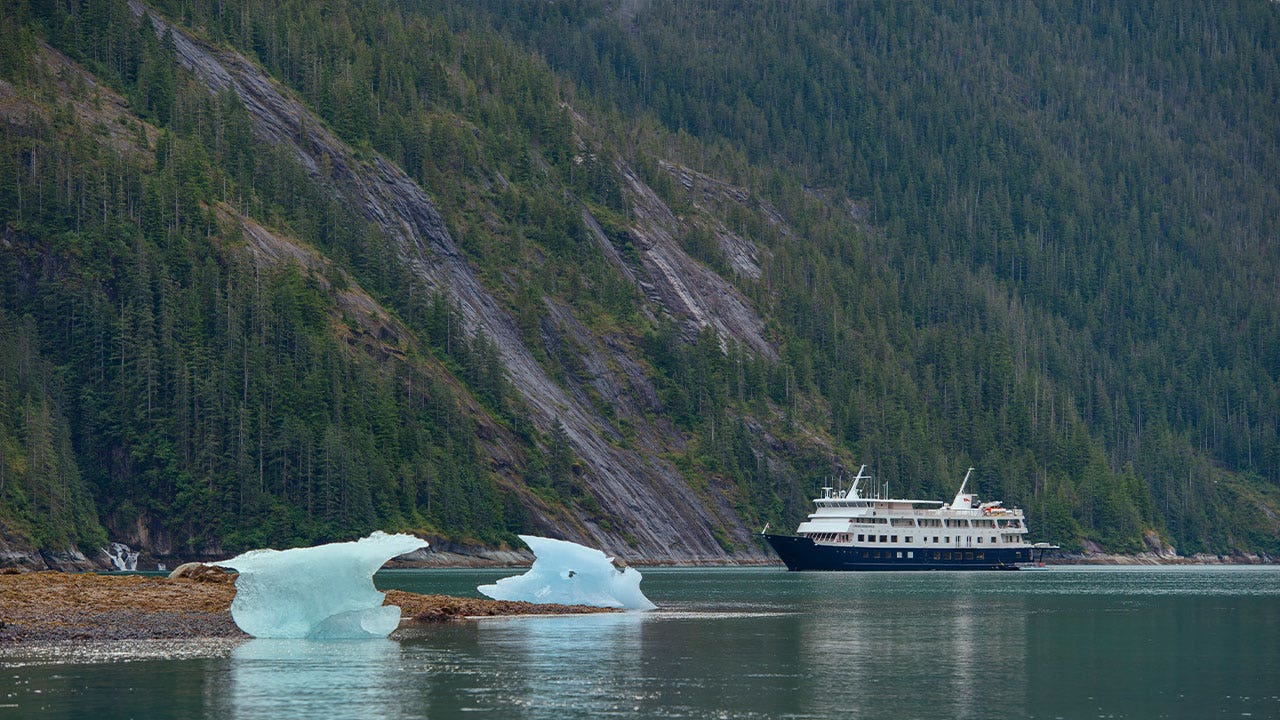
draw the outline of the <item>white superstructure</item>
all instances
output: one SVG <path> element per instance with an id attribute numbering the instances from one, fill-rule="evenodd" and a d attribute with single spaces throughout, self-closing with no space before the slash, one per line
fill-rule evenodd
<path id="1" fill-rule="evenodd" d="M 1003 507 L 1001 502 L 977 503 L 974 496 L 964 492 L 973 468 L 970 468 L 952 502 L 888 498 L 875 493 L 867 498 L 862 495 L 862 482 L 867 479 L 864 464 L 847 493 L 831 487 L 823 488 L 823 496 L 815 499 L 816 510 L 797 528 L 796 535 L 814 540 L 814 544 L 913 553 L 917 551 L 962 549 L 968 551 L 1022 549 L 1032 547 L 1025 542 L 1026 524 L 1022 509 Z"/>

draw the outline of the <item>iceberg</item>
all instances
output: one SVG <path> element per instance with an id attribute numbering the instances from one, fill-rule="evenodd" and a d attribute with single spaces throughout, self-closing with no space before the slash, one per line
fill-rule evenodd
<path id="1" fill-rule="evenodd" d="M 585 605 L 634 610 L 651 610 L 657 607 L 640 592 L 641 573 L 633 569 L 619 567 L 601 551 L 567 541 L 520 534 L 520 538 L 535 553 L 535 562 L 525 574 L 501 579 L 494 584 L 478 586 L 477 590 L 488 597 L 498 600 L 521 601 L 543 604 Z"/>
<path id="2" fill-rule="evenodd" d="M 243 631 L 256 638 L 312 638 L 335 639 L 384 638 L 397 628 L 400 620 L 400 607 L 383 605 L 384 595 L 373 586 L 372 576 L 387 560 L 428 546 L 428 542 L 406 534 L 391 535 L 378 531 L 361 540 L 279 551 L 270 549 L 252 550 L 217 565 L 238 570 L 237 591 L 231 607 L 232 618 Z"/>

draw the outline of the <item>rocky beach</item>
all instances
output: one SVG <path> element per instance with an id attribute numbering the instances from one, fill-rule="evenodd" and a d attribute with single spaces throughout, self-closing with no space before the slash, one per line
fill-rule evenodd
<path id="1" fill-rule="evenodd" d="M 103 640 L 249 638 L 233 623 L 229 609 L 235 594 L 234 575 L 212 572 L 196 578 L 180 578 L 48 571 L 0 574 L 0 645 L 68 640 Z M 471 617 L 609 612 L 599 607 L 549 605 L 436 595 L 426 595 L 394 590 L 387 592 L 387 603 L 402 607 L 402 627 L 415 624 L 460 621 Z"/>

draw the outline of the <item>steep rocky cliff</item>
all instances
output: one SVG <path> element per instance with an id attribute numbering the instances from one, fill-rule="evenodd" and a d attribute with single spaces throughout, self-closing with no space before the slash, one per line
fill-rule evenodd
<path id="1" fill-rule="evenodd" d="M 663 454 L 682 445 L 682 436 L 658 419 L 654 389 L 633 357 L 633 340 L 624 328 L 613 336 L 587 332 L 570 313 L 547 298 L 549 333 L 570 339 L 581 353 L 585 374 L 557 382 L 529 352 L 509 312 L 493 297 L 455 243 L 427 192 L 386 159 L 368 151 L 358 157 L 294 96 L 240 55 L 199 41 L 138 2 L 132 2 L 134 12 L 149 15 L 159 33 L 172 33 L 179 61 L 215 93 L 232 91 L 250 113 L 258 138 L 289 150 L 315 180 L 324 184 L 352 210 L 378 226 L 399 257 L 429 287 L 455 299 L 471 332 L 481 330 L 497 346 L 511 384 L 524 396 L 540 429 L 548 432 L 554 422 L 562 422 L 575 455 L 581 462 L 581 480 L 602 508 L 600 517 L 580 518 L 577 523 L 544 516 L 538 520 L 563 536 L 650 561 L 758 560 L 767 557 L 733 507 L 733 499 L 713 490 L 697 494 Z M 693 334 L 707 326 L 765 358 L 776 358 L 776 350 L 765 336 L 762 321 L 732 284 L 688 256 L 679 246 L 680 220 L 629 167 L 619 167 L 635 217 L 629 229 L 642 261 L 639 268 L 627 271 L 646 302 L 646 312 L 676 318 Z M 753 259 L 759 251 L 744 240 L 726 235 L 734 245 L 734 270 L 749 276 L 760 272 Z M 618 252 L 587 210 L 583 218 L 615 258 Z M 620 443 L 619 418 L 636 430 L 637 444 Z M 609 404 L 611 418 L 601 412 L 599 401 Z"/>

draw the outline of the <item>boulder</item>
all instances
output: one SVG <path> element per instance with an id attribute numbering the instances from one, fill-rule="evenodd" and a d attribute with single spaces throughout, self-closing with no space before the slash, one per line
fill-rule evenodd
<path id="1" fill-rule="evenodd" d="M 169 574 L 168 579 L 188 579 L 200 582 L 207 582 L 228 583 L 234 580 L 235 574 L 216 566 L 198 562 L 189 562 L 178 566 Z"/>

